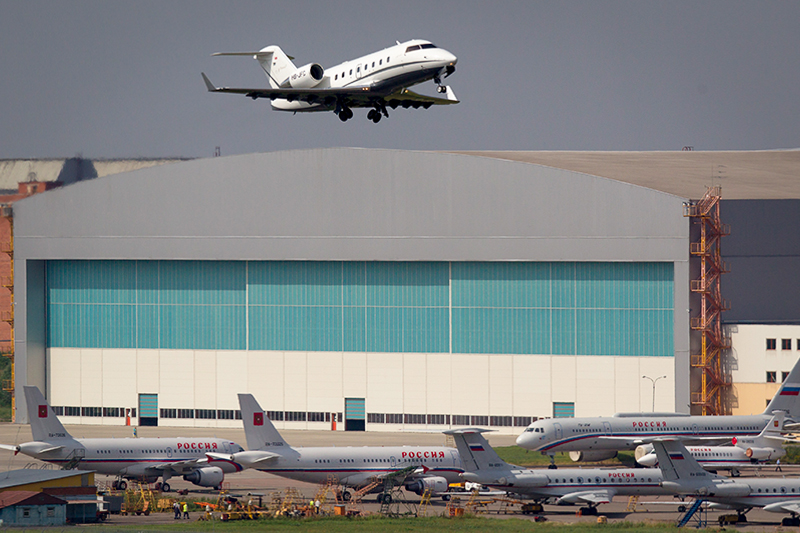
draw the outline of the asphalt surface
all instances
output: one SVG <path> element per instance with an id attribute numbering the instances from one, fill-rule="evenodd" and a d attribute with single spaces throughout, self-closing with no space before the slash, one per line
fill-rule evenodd
<path id="1" fill-rule="evenodd" d="M 446 445 L 445 435 L 437 433 L 398 433 L 299 431 L 281 431 L 287 441 L 294 446 L 327 446 Z M 245 471 L 225 477 L 225 488 L 243 501 L 261 499 L 266 505 L 276 497 L 284 497 L 288 488 L 300 493 L 296 500 L 305 502 L 317 496 L 320 486 L 303 483 L 256 471 Z M 613 502 L 599 507 L 599 514 L 607 517 L 610 522 L 622 521 L 675 523 L 680 515 L 678 508 L 680 501 L 668 496 L 654 497 L 642 496 L 633 507 L 627 497 L 616 497 Z M 189 428 L 157 428 L 141 427 L 136 429 L 139 437 L 166 437 L 189 436 L 227 438 L 245 446 L 244 430 Z M 478 504 L 474 509 L 480 514 L 495 518 L 519 518 L 532 520 L 533 516 L 520 514 L 520 505 L 499 494 L 477 498 Z M 744 531 L 774 531 L 784 515 L 754 509 L 747 514 L 748 523 L 729 526 Z M 543 515 L 549 522 L 566 523 L 586 522 L 596 524 L 597 516 L 576 516 L 579 506 L 545 505 Z M 67 430 L 76 437 L 132 437 L 132 428 L 115 426 L 69 426 Z M 162 496 L 195 499 L 216 499 L 218 492 L 198 487 L 177 477 L 170 480 L 173 492 Z M 104 524 L 111 525 L 135 524 L 141 526 L 175 522 L 172 512 L 137 516 L 112 515 Z M 0 443 L 15 444 L 32 440 L 28 425 L 0 424 Z M 1 472 L 28 467 L 40 467 L 44 464 L 27 457 L 0 450 Z M 396 499 L 405 499 L 408 503 L 394 503 L 390 509 L 396 513 L 418 512 L 419 496 L 402 490 L 395 494 Z M 778 476 L 795 477 L 800 475 L 800 466 L 784 465 L 782 473 L 774 472 L 774 466 L 757 471 L 743 471 L 741 479 L 753 476 Z M 351 505 L 346 508 L 364 514 L 379 513 L 380 507 L 373 495 L 367 495 L 358 506 Z M 449 514 L 447 503 L 434 497 L 424 514 L 429 516 Z M 496 446 L 514 445 L 515 435 L 489 435 L 490 442 Z M 729 512 L 709 511 L 706 516 L 709 525 L 716 526 L 718 517 Z M 110 476 L 96 475 L 97 486 L 110 485 L 113 480 Z M 333 512 L 332 494 L 328 492 L 328 499 L 322 506 L 322 511 Z M 465 506 L 469 500 L 469 495 L 460 497 L 460 506 Z M 184 497 L 174 492 L 183 489 L 190 491 Z M 191 513 L 191 520 L 197 520 L 200 513 Z"/>

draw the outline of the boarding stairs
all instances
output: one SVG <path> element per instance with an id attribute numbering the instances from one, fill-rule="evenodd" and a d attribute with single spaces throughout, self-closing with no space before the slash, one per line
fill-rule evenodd
<path id="1" fill-rule="evenodd" d="M 704 520 L 703 511 L 703 505 L 706 501 L 698 497 L 693 503 L 683 516 L 678 520 L 677 527 L 684 527 L 694 516 L 697 523 L 697 527 L 704 527 L 707 523 L 707 516 Z M 694 515 L 699 512 L 697 517 Z"/>

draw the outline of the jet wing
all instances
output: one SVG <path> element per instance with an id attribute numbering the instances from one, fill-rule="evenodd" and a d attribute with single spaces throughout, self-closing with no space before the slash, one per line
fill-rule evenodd
<path id="1" fill-rule="evenodd" d="M 796 500 L 789 500 L 781 502 L 776 502 L 768 505 L 764 507 L 765 512 L 766 511 L 779 513 L 783 513 L 787 512 L 795 514 L 800 514 L 800 503 Z"/>
<path id="2" fill-rule="evenodd" d="M 208 461 L 205 457 L 200 459 L 195 459 L 183 461 L 179 461 L 168 463 L 156 463 L 148 466 L 147 469 L 151 469 L 159 471 L 167 471 L 176 474 L 183 475 L 204 467 L 208 466 Z"/>
<path id="3" fill-rule="evenodd" d="M 221 93 L 242 94 L 255 100 L 259 98 L 278 99 L 290 101 L 300 101 L 334 108 L 338 102 L 349 107 L 372 107 L 378 102 L 382 100 L 392 108 L 402 107 L 427 108 L 433 105 L 445 105 L 459 103 L 452 90 L 447 88 L 446 98 L 433 97 L 418 94 L 406 89 L 396 91 L 388 95 L 384 92 L 374 90 L 370 87 L 344 88 L 314 88 L 306 89 L 284 88 L 242 88 L 216 87 L 205 74 L 201 73 L 202 77 L 209 92 Z"/>
<path id="4" fill-rule="evenodd" d="M 616 491 L 609 489 L 600 489 L 602 490 L 586 491 L 567 494 L 559 498 L 559 500 L 569 503 L 585 503 L 597 505 L 597 504 L 610 503 L 615 495 Z"/>

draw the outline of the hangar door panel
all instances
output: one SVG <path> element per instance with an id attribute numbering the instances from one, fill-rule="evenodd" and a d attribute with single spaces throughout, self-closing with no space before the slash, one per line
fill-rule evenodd
<path id="1" fill-rule="evenodd" d="M 365 431 L 365 398 L 345 398 L 345 431 Z"/>

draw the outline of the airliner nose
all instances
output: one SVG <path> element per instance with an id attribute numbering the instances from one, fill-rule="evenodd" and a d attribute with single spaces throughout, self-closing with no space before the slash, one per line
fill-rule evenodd
<path id="1" fill-rule="evenodd" d="M 529 442 L 529 435 L 526 433 L 521 433 L 516 440 L 516 444 L 521 447 L 525 448 L 529 447 L 527 445 Z"/>

